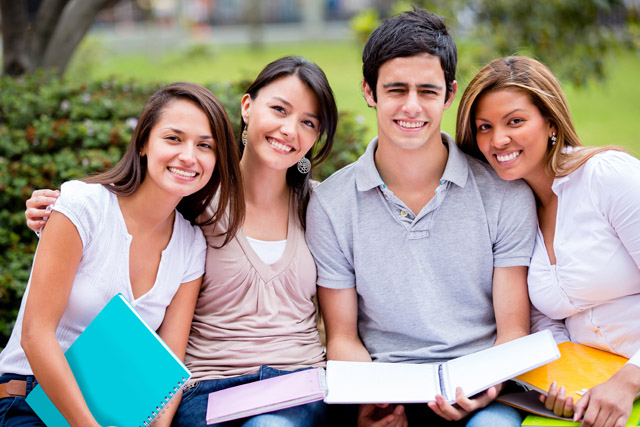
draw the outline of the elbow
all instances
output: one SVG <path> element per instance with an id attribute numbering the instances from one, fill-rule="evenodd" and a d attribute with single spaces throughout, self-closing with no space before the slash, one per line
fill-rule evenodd
<path id="1" fill-rule="evenodd" d="M 20 342 L 21 346 L 29 360 L 31 354 L 32 354 L 34 349 L 38 344 L 42 342 L 42 334 L 38 332 L 36 327 L 30 322 L 25 319 L 23 323 Z"/>

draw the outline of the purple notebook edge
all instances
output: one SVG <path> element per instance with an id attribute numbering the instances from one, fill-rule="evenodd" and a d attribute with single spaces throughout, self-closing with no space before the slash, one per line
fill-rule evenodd
<path id="1" fill-rule="evenodd" d="M 326 387 L 324 383 L 324 368 L 313 368 L 263 380 L 245 384 L 210 393 L 208 399 L 206 419 L 208 424 L 240 418 L 291 407 L 324 399 L 326 392 Z"/>

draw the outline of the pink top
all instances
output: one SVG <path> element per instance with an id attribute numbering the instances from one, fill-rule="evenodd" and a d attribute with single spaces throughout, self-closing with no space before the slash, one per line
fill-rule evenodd
<path id="1" fill-rule="evenodd" d="M 304 240 L 304 232 L 299 223 L 297 214 L 292 201 L 289 212 L 287 243 L 282 257 L 273 264 L 267 265 L 255 254 L 242 230 L 224 248 L 216 249 L 211 245 L 219 246 L 224 238 L 216 235 L 220 233 L 221 227 L 202 226 L 208 245 L 205 273 L 195 312 L 184 362 L 193 374 L 191 381 L 231 377 L 256 373 L 262 364 L 283 370 L 293 370 L 305 367 L 324 366 L 325 352 L 319 338 L 316 321 L 316 311 L 313 299 L 316 293 L 316 266 Z"/>

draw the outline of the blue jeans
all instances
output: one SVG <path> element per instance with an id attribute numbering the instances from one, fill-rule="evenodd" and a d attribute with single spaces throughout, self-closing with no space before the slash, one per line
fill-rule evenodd
<path id="1" fill-rule="evenodd" d="M 45 425 L 33 411 L 30 406 L 26 403 L 26 397 L 17 396 L 0 399 L 0 427 L 26 426 L 30 427 L 33 426 L 44 427 Z M 27 381 L 26 392 L 28 395 L 38 383 L 33 376 L 27 376 L 12 374 L 4 374 L 0 376 L 0 384 L 6 383 L 14 379 Z"/>
<path id="2" fill-rule="evenodd" d="M 519 427 L 523 420 L 521 413 L 514 408 L 505 404 L 498 402 L 492 402 L 491 404 L 484 408 L 473 413 L 467 422 L 466 427 L 483 427 L 487 426 L 496 427 Z"/>
<path id="3" fill-rule="evenodd" d="M 223 423 L 206 425 L 206 413 L 209 393 L 235 386 L 287 374 L 291 372 L 278 370 L 267 366 L 261 366 L 257 374 L 214 380 L 207 380 L 198 382 L 192 387 L 185 391 L 172 423 L 173 427 L 194 427 L 199 426 L 204 427 L 208 426 L 225 427 L 239 426 L 248 427 L 301 427 L 322 426 L 326 425 L 326 405 L 321 401 L 311 403 Z"/>

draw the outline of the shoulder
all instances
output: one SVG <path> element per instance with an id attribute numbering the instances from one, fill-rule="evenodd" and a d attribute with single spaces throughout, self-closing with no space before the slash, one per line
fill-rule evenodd
<path id="1" fill-rule="evenodd" d="M 174 232 L 179 236 L 183 247 L 192 250 L 198 251 L 206 248 L 206 242 L 202 231 L 199 226 L 193 225 L 183 217 L 181 213 L 176 210 L 175 213 L 176 217 L 174 226 L 175 228 Z"/>
<path id="2" fill-rule="evenodd" d="M 575 172 L 581 172 L 591 178 L 612 180 L 616 181 L 620 179 L 625 180 L 631 178 L 640 178 L 640 160 L 633 156 L 625 152 L 616 150 L 606 150 L 594 155 L 579 169 Z"/>
<path id="3" fill-rule="evenodd" d="M 488 196 L 498 196 L 502 197 L 506 194 L 524 192 L 526 195 L 531 193 L 529 186 L 521 179 L 508 181 L 501 179 L 492 167 L 487 163 L 466 154 L 464 154 L 467 160 L 469 167 L 469 173 L 477 183 L 480 192 Z"/>
<path id="4" fill-rule="evenodd" d="M 353 201 L 353 196 L 356 190 L 356 185 L 355 162 L 335 172 L 329 177 L 313 187 L 311 194 L 311 201 L 322 204 L 329 203 L 333 205 L 348 201 Z"/>
<path id="5" fill-rule="evenodd" d="M 88 183 L 77 180 L 71 180 L 73 181 L 68 181 L 62 184 L 61 189 L 61 197 L 70 198 L 97 197 L 100 199 L 109 197 L 109 192 L 102 184 Z"/>

